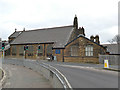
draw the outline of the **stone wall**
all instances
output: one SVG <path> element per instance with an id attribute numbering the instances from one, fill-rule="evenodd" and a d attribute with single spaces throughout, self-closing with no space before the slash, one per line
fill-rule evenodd
<path id="1" fill-rule="evenodd" d="M 64 57 L 65 62 L 73 62 L 86 63 L 99 63 L 99 58 L 89 57 Z"/>
<path id="2" fill-rule="evenodd" d="M 99 54 L 105 54 L 106 52 L 106 50 L 102 47 L 92 42 L 85 38 L 81 37 L 79 37 L 79 38 L 67 45 L 64 51 L 64 58 L 65 62 L 90 62 L 97 63 L 100 61 L 98 60 Z M 73 45 L 79 45 L 79 53 L 78 51 L 79 55 L 80 56 L 71 56 L 70 53 L 70 47 Z M 86 56 L 85 53 L 85 46 L 88 45 L 90 45 L 88 44 L 93 45 L 93 56 Z"/>
<path id="3" fill-rule="evenodd" d="M 47 57 L 47 47 L 49 44 L 32 44 L 32 45 L 27 45 L 27 46 L 33 46 L 33 51 L 31 57 L 30 55 L 28 55 L 28 53 L 29 51 L 27 50 L 25 51 L 23 50 L 23 55 L 20 55 L 19 51 L 20 52 L 19 49 L 22 46 L 24 47 L 25 45 L 11 45 L 11 48 L 10 48 L 10 56 L 9 57 L 13 57 L 13 58 L 26 58 L 26 59 L 45 59 Z M 38 56 L 38 46 L 40 45 L 41 46 L 43 47 L 43 51 L 41 56 Z M 14 46 L 16 47 L 16 55 L 12 55 L 12 49 Z M 24 49 L 24 48 L 23 48 Z M 52 49 L 52 48 L 51 48 Z"/>
<path id="4" fill-rule="evenodd" d="M 64 62 L 62 61 L 69 62 L 90 62 L 97 63 L 100 61 L 98 60 L 99 54 L 104 54 L 106 53 L 106 49 L 95 43 L 94 43 L 91 41 L 83 37 L 80 37 L 70 43 L 64 48 L 66 49 L 58 49 L 60 50 L 60 54 L 56 54 L 55 51 L 57 49 L 53 49 L 52 51 L 52 55 L 55 56 L 56 56 L 57 61 Z M 48 58 L 47 52 L 47 48 L 49 44 L 34 44 L 30 45 L 33 46 L 33 55 L 31 56 L 28 55 L 28 51 L 26 51 L 28 50 L 24 51 L 24 55 L 22 56 L 19 55 L 19 51 L 20 53 L 19 49 L 21 46 L 25 46 L 23 45 L 11 45 L 10 51 L 11 53 L 10 52 L 10 57 L 16 58 L 20 58 L 33 59 L 46 59 L 47 56 Z M 85 51 L 86 44 L 87 45 L 92 45 L 93 47 L 93 56 L 86 56 Z M 71 56 L 71 54 L 70 50 L 72 45 L 77 45 L 78 47 L 78 56 Z M 43 51 L 41 56 L 38 56 L 38 45 L 42 46 L 43 47 Z M 13 46 L 16 46 L 16 55 L 12 55 L 12 50 Z"/>

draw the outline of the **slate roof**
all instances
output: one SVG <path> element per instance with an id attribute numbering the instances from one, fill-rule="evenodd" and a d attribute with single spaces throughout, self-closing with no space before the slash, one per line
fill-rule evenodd
<path id="1" fill-rule="evenodd" d="M 15 38 L 20 34 L 21 34 L 22 31 L 15 31 L 14 33 L 9 36 L 9 38 Z"/>
<path id="2" fill-rule="evenodd" d="M 72 33 L 73 29 L 73 25 L 69 25 L 71 26 L 64 26 L 60 27 L 48 28 L 40 29 L 32 30 L 24 31 L 12 42 L 10 43 L 13 44 L 30 44 L 45 43 L 54 43 L 54 47 L 52 48 L 63 48 L 68 41 L 70 36 Z"/>
<path id="3" fill-rule="evenodd" d="M 107 46 L 107 51 L 111 53 L 110 54 L 120 54 L 120 53 L 118 53 L 118 48 L 119 50 L 118 44 L 103 44 L 103 46 Z"/>

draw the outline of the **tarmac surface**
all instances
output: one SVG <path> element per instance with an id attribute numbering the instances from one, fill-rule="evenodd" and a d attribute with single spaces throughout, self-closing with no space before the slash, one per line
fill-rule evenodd
<path id="1" fill-rule="evenodd" d="M 116 71 L 105 70 L 101 69 L 103 68 L 103 65 L 101 64 L 94 64 L 78 63 L 73 63 L 61 62 L 57 62 L 55 61 L 49 62 L 46 60 L 42 60 L 38 61 L 38 62 L 47 64 L 52 66 L 59 70 L 67 79 L 71 85 L 73 89 L 74 88 L 118 88 L 118 72 Z M 113 67 L 113 65 L 109 67 L 116 68 L 118 67 L 114 65 Z M 9 85 L 9 82 L 8 83 Z"/>
<path id="2" fill-rule="evenodd" d="M 25 67 L 13 65 L 5 64 L 2 65 L 4 70 L 6 71 L 7 75 L 7 79 L 5 81 L 5 85 L 4 83 L 3 88 L 52 88 L 52 85 L 51 87 L 50 82 L 41 75 L 38 73 L 32 70 Z"/>
<path id="3" fill-rule="evenodd" d="M 67 79 L 73 88 L 118 88 L 118 72 L 116 71 L 112 71 L 100 69 L 98 69 L 99 66 L 99 68 L 103 67 L 101 65 L 91 64 L 74 63 L 69 63 L 55 62 L 43 62 L 50 65 L 51 65 L 56 68 L 62 73 L 64 74 L 64 75 Z M 97 70 L 96 68 L 97 66 Z"/>

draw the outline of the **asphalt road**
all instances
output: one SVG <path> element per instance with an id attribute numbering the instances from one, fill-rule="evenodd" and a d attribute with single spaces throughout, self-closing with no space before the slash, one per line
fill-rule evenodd
<path id="1" fill-rule="evenodd" d="M 7 78 L 5 83 L 3 87 L 4 88 L 51 88 L 52 86 L 51 87 L 50 82 L 41 75 L 36 72 L 33 72 L 35 71 L 29 69 L 25 67 L 13 65 L 3 64 L 3 68 L 6 72 L 7 74 Z"/>
<path id="2" fill-rule="evenodd" d="M 82 66 L 78 65 L 69 65 L 68 63 L 66 64 L 60 63 L 48 62 L 44 62 L 53 66 L 63 73 L 68 80 L 72 87 L 75 88 L 118 88 L 118 72 L 112 71 L 102 70 L 96 69 L 93 67 L 89 67 L 83 64 Z"/>

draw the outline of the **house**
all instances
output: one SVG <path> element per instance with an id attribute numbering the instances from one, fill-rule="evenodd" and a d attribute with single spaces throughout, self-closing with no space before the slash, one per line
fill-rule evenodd
<path id="1" fill-rule="evenodd" d="M 83 27 L 79 27 L 78 29 L 78 23 L 77 16 L 74 17 L 73 25 L 57 27 L 49 28 L 38 29 L 34 30 L 30 30 L 16 31 L 9 37 L 10 47 L 10 57 L 22 58 L 24 57 L 28 59 L 46 59 L 46 57 L 49 57 L 54 56 L 54 60 L 60 61 L 63 62 L 87 62 L 98 63 L 98 60 L 99 54 L 106 54 L 106 49 L 104 46 L 100 45 L 99 37 L 97 34 L 95 37 L 93 36 L 90 37 L 90 39 L 85 36 L 85 30 Z M 24 50 L 25 46 L 27 46 L 27 50 Z"/>

